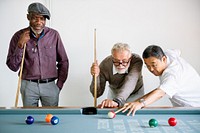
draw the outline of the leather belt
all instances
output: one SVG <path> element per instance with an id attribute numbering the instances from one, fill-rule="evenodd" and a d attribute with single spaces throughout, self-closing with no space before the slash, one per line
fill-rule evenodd
<path id="1" fill-rule="evenodd" d="M 52 82 L 56 79 L 54 78 L 50 78 L 48 79 L 39 79 L 29 80 L 27 81 L 38 83 L 47 83 Z"/>

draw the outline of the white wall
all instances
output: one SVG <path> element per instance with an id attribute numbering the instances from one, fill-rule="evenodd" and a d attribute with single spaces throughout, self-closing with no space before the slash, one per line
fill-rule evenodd
<path id="1" fill-rule="evenodd" d="M 200 74 L 200 63 L 199 59 L 200 55 L 200 1 L 198 0 L 37 0 L 49 8 L 52 16 L 50 21 L 48 21 L 46 25 L 58 30 L 61 36 L 70 60 L 69 76 L 60 95 L 60 106 L 93 106 L 93 98 L 89 91 L 89 86 L 91 81 L 90 70 L 90 66 L 93 61 L 93 36 L 94 28 L 97 28 L 97 58 L 99 62 L 103 60 L 104 57 L 110 54 L 110 50 L 115 42 L 127 42 L 132 48 L 133 52 L 141 55 L 144 49 L 150 44 L 157 44 L 164 48 L 179 48 L 182 52 L 182 56 L 195 67 Z M 28 4 L 35 2 L 31 0 L 20 0 L 16 1 L 10 0 L 0 0 L 0 25 L 1 33 L 0 31 L 1 43 L 0 48 L 1 52 L 0 61 L 0 106 L 9 107 L 14 106 L 18 79 L 17 74 L 8 69 L 5 63 L 10 39 L 15 32 L 20 29 L 28 26 L 28 22 L 26 18 Z M 158 77 L 155 77 L 144 67 L 143 71 L 146 93 L 158 86 Z M 166 97 L 152 105 L 156 106 L 171 105 Z M 106 94 L 97 100 L 99 104 L 106 96 Z M 21 99 L 19 99 L 19 106 L 22 106 Z"/>

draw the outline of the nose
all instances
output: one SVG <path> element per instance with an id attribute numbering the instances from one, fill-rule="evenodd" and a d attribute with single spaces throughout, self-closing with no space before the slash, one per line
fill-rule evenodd
<path id="1" fill-rule="evenodd" d="M 119 62 L 119 66 L 123 66 L 123 63 L 121 62 Z"/>
<path id="2" fill-rule="evenodd" d="M 39 19 L 38 17 L 36 20 L 37 23 L 40 23 L 41 21 L 40 17 Z"/>
<path id="3" fill-rule="evenodd" d="M 115 66 L 119 69 L 124 69 L 126 67 L 121 64 L 117 65 L 119 66 Z"/>
<path id="4" fill-rule="evenodd" d="M 153 67 L 149 67 L 149 71 L 153 72 L 154 70 L 154 68 Z"/>

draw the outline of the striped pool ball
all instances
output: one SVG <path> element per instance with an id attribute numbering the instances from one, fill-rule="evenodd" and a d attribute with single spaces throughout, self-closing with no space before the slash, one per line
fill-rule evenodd
<path id="1" fill-rule="evenodd" d="M 51 124 L 53 125 L 57 125 L 59 122 L 59 118 L 55 116 L 54 115 L 51 119 Z"/>

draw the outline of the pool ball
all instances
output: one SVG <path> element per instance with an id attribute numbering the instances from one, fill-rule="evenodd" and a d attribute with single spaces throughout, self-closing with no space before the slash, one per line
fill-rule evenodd
<path id="1" fill-rule="evenodd" d="M 158 125 L 158 121 L 155 119 L 150 119 L 149 122 L 149 126 L 152 127 L 157 127 Z"/>
<path id="2" fill-rule="evenodd" d="M 172 117 L 168 119 L 168 122 L 170 126 L 174 126 L 178 123 L 177 122 L 176 118 Z"/>
<path id="3" fill-rule="evenodd" d="M 51 118 L 54 116 L 51 114 L 47 114 L 45 118 L 45 120 L 48 124 L 49 123 L 51 122 Z"/>
<path id="4" fill-rule="evenodd" d="M 57 125 L 59 122 L 59 118 L 55 116 L 54 115 L 51 119 L 51 124 L 53 125 Z"/>
<path id="5" fill-rule="evenodd" d="M 26 123 L 30 125 L 30 124 L 34 123 L 34 118 L 32 116 L 28 116 L 25 121 Z"/>
<path id="6" fill-rule="evenodd" d="M 115 118 L 116 114 L 114 111 L 110 111 L 109 113 L 108 111 L 108 117 L 112 119 Z"/>

